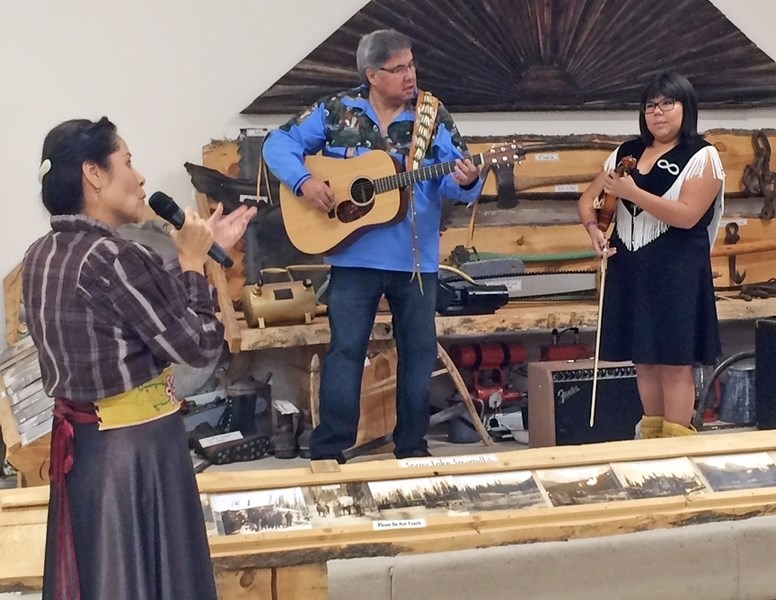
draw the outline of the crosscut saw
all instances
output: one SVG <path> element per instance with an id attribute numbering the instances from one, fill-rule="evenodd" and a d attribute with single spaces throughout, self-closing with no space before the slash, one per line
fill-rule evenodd
<path id="1" fill-rule="evenodd" d="M 497 258 L 493 259 L 478 260 L 462 263 L 454 269 L 441 264 L 439 279 L 455 287 L 470 285 L 468 278 L 481 285 L 502 285 L 507 288 L 510 300 L 550 298 L 560 299 L 565 297 L 574 298 L 584 298 L 595 297 L 597 272 L 592 270 L 525 271 L 524 261 L 514 258 Z"/>

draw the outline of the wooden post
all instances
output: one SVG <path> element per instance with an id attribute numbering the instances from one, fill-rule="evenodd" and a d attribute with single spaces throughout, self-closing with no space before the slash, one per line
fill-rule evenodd
<path id="1" fill-rule="evenodd" d="M 437 344 L 438 348 L 438 357 L 447 370 L 470 416 L 473 425 L 480 436 L 482 441 L 485 446 L 493 446 L 494 442 L 486 430 L 476 409 L 470 394 L 456 366 L 441 344 Z"/>
<path id="2" fill-rule="evenodd" d="M 20 308 L 22 293 L 22 279 L 21 275 L 22 265 L 20 262 L 3 280 L 6 333 L 5 335 L 7 344 L 11 346 L 19 341 L 21 335 Z"/>
<path id="3" fill-rule="evenodd" d="M 254 598 L 262 600 L 327 600 L 328 594 L 326 563 L 319 564 L 274 568 L 246 568 L 239 570 L 216 570 L 216 583 L 219 600 L 242 600 L 246 598 Z"/>
<path id="4" fill-rule="evenodd" d="M 242 340 L 240 329 L 229 292 L 226 277 L 222 267 L 209 258 L 206 264 L 207 273 L 217 292 L 217 298 L 225 330 L 225 339 L 230 352 L 234 354 L 240 352 Z M 197 192 L 196 198 L 199 215 L 207 219 L 211 215 L 206 195 Z"/>
<path id="5" fill-rule="evenodd" d="M 316 352 L 311 358 L 310 365 L 309 403 L 312 425 L 315 429 L 319 424 L 319 405 L 320 383 L 320 360 L 319 356 Z"/>

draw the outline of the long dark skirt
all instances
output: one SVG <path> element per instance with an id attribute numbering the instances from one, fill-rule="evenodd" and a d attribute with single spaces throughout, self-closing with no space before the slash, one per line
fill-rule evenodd
<path id="1" fill-rule="evenodd" d="M 82 600 L 216 600 L 216 593 L 203 515 L 181 414 L 174 414 L 146 424 L 99 432 L 95 423 L 74 425 L 74 466 L 66 480 L 71 509 Z M 55 508 L 53 498 L 50 503 L 46 546 L 43 600 L 54 599 L 54 531 Z"/>

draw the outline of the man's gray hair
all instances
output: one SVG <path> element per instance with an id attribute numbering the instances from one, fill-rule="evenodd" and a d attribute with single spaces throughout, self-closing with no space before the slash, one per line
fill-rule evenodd
<path id="1" fill-rule="evenodd" d="M 365 34 L 360 40 L 356 55 L 357 69 L 363 83 L 368 83 L 366 69 L 379 69 L 393 56 L 400 51 L 412 48 L 412 42 L 409 37 L 393 29 L 384 29 Z"/>

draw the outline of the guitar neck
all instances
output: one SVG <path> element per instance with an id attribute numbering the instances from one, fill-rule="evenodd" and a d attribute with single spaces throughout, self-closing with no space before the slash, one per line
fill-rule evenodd
<path id="1" fill-rule="evenodd" d="M 455 168 L 456 160 L 433 164 L 411 171 L 406 171 L 374 180 L 375 192 L 380 193 L 403 187 L 426 180 L 432 179 L 446 175 L 452 172 Z M 473 162 L 475 166 L 479 166 L 483 164 L 484 160 L 483 153 L 467 157 Z"/>

